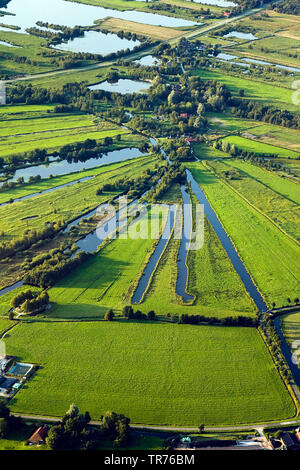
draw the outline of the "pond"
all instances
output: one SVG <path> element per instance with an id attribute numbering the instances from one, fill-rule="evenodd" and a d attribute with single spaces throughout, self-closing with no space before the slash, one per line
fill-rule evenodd
<path id="1" fill-rule="evenodd" d="M 96 54 L 102 54 L 104 55 L 127 48 L 131 50 L 136 46 L 140 45 L 140 41 L 136 41 L 130 40 L 124 38 L 120 38 L 115 34 L 110 33 L 106 34 L 96 31 L 86 31 L 83 37 L 79 37 L 60 44 L 52 47 L 56 49 L 71 52 L 80 52 Z"/>
<path id="2" fill-rule="evenodd" d="M 245 33 L 236 31 L 232 31 L 222 37 L 228 38 L 229 37 L 233 37 L 246 40 L 257 40 L 258 38 L 254 35 L 251 33 Z"/>
<path id="3" fill-rule="evenodd" d="M 84 26 L 89 26 L 93 25 L 95 20 L 109 17 L 113 17 L 151 25 L 173 27 L 190 26 L 196 24 L 196 22 L 156 14 L 133 11 L 118 11 L 90 5 L 60 0 L 53 0 L 45 2 L 45 0 L 26 0 L 26 7 L 24 7 L 25 0 L 11 0 L 7 7 L 6 11 L 16 16 L 6 15 L 1 18 L 1 23 L 10 25 L 21 26 L 20 32 L 25 32 L 26 28 L 33 27 L 37 21 L 45 22 L 73 27 L 77 25 Z"/>
<path id="4" fill-rule="evenodd" d="M 149 82 L 145 82 L 136 80 L 128 79 L 120 79 L 115 82 L 111 82 L 105 81 L 88 87 L 91 90 L 101 90 L 111 92 L 116 92 L 121 94 L 132 93 L 138 93 L 148 89 L 152 84 Z"/>
<path id="5" fill-rule="evenodd" d="M 86 169 L 90 169 L 99 166 L 112 163 L 117 163 L 129 159 L 137 158 L 143 154 L 136 148 L 123 148 L 125 149 L 116 150 L 109 152 L 101 157 L 91 159 L 84 161 L 79 161 L 70 163 L 66 160 L 54 161 L 46 165 L 45 164 L 28 167 L 17 170 L 12 178 L 7 180 L 10 182 L 15 182 L 19 177 L 23 177 L 26 182 L 32 175 L 32 177 L 40 175 L 42 179 L 51 177 L 49 176 L 59 176 L 79 171 Z"/>
<path id="6" fill-rule="evenodd" d="M 141 65 L 147 66 L 151 66 L 158 65 L 159 61 L 157 58 L 151 55 L 147 55 L 138 60 L 134 61 L 138 63 Z"/>
<path id="7" fill-rule="evenodd" d="M 230 54 L 224 53 L 218 53 L 215 57 L 220 59 L 229 60 L 233 60 L 238 58 L 238 56 Z"/>

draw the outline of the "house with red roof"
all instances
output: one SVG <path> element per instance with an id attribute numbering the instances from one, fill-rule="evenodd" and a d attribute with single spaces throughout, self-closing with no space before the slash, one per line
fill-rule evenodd
<path id="1" fill-rule="evenodd" d="M 48 435 L 49 429 L 50 428 L 46 425 L 39 427 L 28 440 L 29 444 L 34 445 L 38 445 L 45 444 L 45 441 Z"/>

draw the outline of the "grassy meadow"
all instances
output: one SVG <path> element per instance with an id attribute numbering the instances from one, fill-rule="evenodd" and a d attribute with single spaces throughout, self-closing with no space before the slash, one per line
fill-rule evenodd
<path id="1" fill-rule="evenodd" d="M 130 174 L 132 178 L 139 175 L 148 168 L 153 168 L 158 161 L 156 157 L 151 156 L 138 159 L 137 161 L 131 161 L 125 166 L 124 162 L 112 168 L 106 167 L 99 168 L 95 177 L 91 180 L 86 181 L 70 186 L 58 189 L 53 193 L 48 193 L 14 203 L 14 210 L 12 211 L 10 205 L 0 207 L 0 215 L 2 222 L 1 229 L 5 234 L 0 238 L 5 242 L 17 237 L 27 229 L 39 229 L 44 226 L 47 222 L 70 221 L 89 211 L 120 193 L 120 191 L 112 192 L 107 192 L 100 196 L 96 195 L 97 189 L 109 180 L 110 183 Z"/>
<path id="2" fill-rule="evenodd" d="M 97 419 L 108 409 L 130 416 L 132 423 L 166 425 L 199 426 L 200 422 L 209 425 L 234 424 L 284 419 L 294 415 L 294 406 L 257 331 L 253 328 L 203 327 L 185 325 L 150 323 L 86 322 L 46 323 L 34 322 L 30 324 L 20 324 L 11 333 L 6 342 L 8 353 L 17 356 L 20 360 L 39 364 L 40 368 L 36 374 L 11 402 L 11 411 L 58 416 L 63 414 L 73 401 L 80 409 L 89 410 L 93 419 Z"/>
<path id="3" fill-rule="evenodd" d="M 246 267 L 269 305 L 275 301 L 278 307 L 286 303 L 287 297 L 294 298 L 298 295 L 299 285 L 298 279 L 299 275 L 298 252 L 298 246 L 253 207 L 252 207 L 211 171 L 204 168 L 201 163 L 190 163 L 188 167 L 205 193 L 224 227 L 231 238 Z"/>
<path id="4" fill-rule="evenodd" d="M 81 123 L 77 121 L 69 122 L 67 117 L 65 125 L 71 127 L 64 127 L 60 130 L 57 126 L 62 122 L 50 123 L 55 126 L 55 130 L 45 130 L 33 131 L 21 135 L 21 127 L 16 128 L 17 135 L 14 135 L 13 129 L 3 129 L 0 143 L 0 156 L 6 157 L 10 155 L 19 154 L 37 149 L 56 150 L 65 145 L 83 141 L 89 139 L 101 140 L 107 137 L 113 137 L 120 135 L 127 134 L 128 131 L 116 125 L 111 124 L 104 121 L 100 122 L 96 125 L 91 125 L 89 121 Z M 35 129 L 38 129 L 39 123 L 35 122 Z M 17 125 L 22 126 L 18 119 Z M 43 128 L 43 122 L 41 122 L 41 129 Z M 3 133 L 6 133 L 5 137 Z"/>
<path id="5" fill-rule="evenodd" d="M 234 270 L 224 250 L 215 233 L 205 220 L 204 244 L 201 249 L 190 252 L 188 258 L 188 279 L 187 292 L 194 296 L 195 300 L 192 305 L 183 305 L 176 293 L 175 286 L 175 281 L 177 277 L 177 257 L 180 241 L 172 238 L 169 243 L 162 257 L 143 302 L 137 306 L 143 311 L 148 311 L 152 309 L 159 313 L 166 313 L 177 314 L 181 313 L 190 314 L 202 314 L 208 317 L 221 317 L 243 315 L 255 317 L 255 310 L 251 300 L 248 296 L 241 281 Z M 222 283 L 218 282 L 222 277 Z"/>
<path id="6" fill-rule="evenodd" d="M 51 178 L 44 178 L 40 181 L 35 183 L 28 183 L 19 185 L 14 188 L 0 191 L 0 204 L 16 199 L 27 196 L 34 193 L 37 193 L 69 183 L 85 177 L 95 176 L 102 172 L 104 168 L 106 171 L 116 168 L 120 168 L 123 162 L 101 165 L 101 158 L 99 158 L 99 164 L 97 167 L 70 173 L 64 175 L 56 176 L 55 175 Z M 141 137 L 127 134 L 121 137 L 120 141 L 112 143 L 111 150 L 115 150 L 125 148 L 130 145 L 139 145 L 142 141 Z M 124 166 L 128 163 L 123 161 Z"/>
<path id="7" fill-rule="evenodd" d="M 224 138 L 223 141 L 227 142 L 232 145 L 234 145 L 239 149 L 250 152 L 268 154 L 272 155 L 274 154 L 280 157 L 285 158 L 298 158 L 299 154 L 293 151 L 284 148 L 278 147 L 271 145 L 258 141 L 239 136 L 232 135 Z"/>
<path id="8" fill-rule="evenodd" d="M 110 17 L 100 22 L 100 30 L 102 29 L 107 30 L 113 33 L 117 33 L 120 31 L 135 33 L 139 35 L 147 36 L 153 39 L 160 40 L 166 40 L 173 39 L 179 36 L 182 36 L 183 32 L 172 28 L 163 27 L 144 24 Z"/>
<path id="9" fill-rule="evenodd" d="M 261 124 L 256 127 L 251 127 L 250 133 L 260 140 L 261 142 L 284 148 L 300 154 L 300 134 L 299 130 L 292 129 L 268 124 Z"/>
<path id="10" fill-rule="evenodd" d="M 212 162 L 208 165 L 234 189 L 246 199 L 251 204 L 283 230 L 295 239 L 300 240 L 299 221 L 299 205 L 277 193 L 265 185 L 263 177 L 259 181 L 235 166 L 230 163 L 226 162 Z M 300 189 L 298 185 L 290 181 L 286 181 L 278 176 L 276 176 L 281 184 L 282 188 L 286 187 L 293 190 L 296 200 L 300 195 Z M 224 177 L 226 171 L 233 171 L 238 169 L 239 176 L 230 178 Z M 294 185 L 294 189 L 289 187 Z"/>
<path id="11" fill-rule="evenodd" d="M 139 238 L 139 233 L 147 233 L 149 226 L 148 217 L 143 216 L 132 223 L 128 229 L 128 239 L 118 238 L 109 243 L 94 256 L 73 273 L 58 282 L 54 287 L 49 290 L 50 300 L 52 304 L 51 311 L 46 314 L 47 317 L 56 318 L 86 318 L 103 317 L 106 311 L 110 308 L 120 312 L 124 306 L 129 304 L 138 278 L 142 273 L 146 260 L 151 254 L 157 242 L 149 237 Z M 159 224 L 165 222 L 159 222 L 158 215 L 152 214 Z M 167 214 L 167 210 L 163 210 L 163 221 Z"/>
<path id="12" fill-rule="evenodd" d="M 293 80 L 291 77 L 289 88 L 279 87 L 272 84 L 259 82 L 229 75 L 220 71 L 200 69 L 202 70 L 196 70 L 194 73 L 204 80 L 216 80 L 226 85 L 235 96 L 238 96 L 239 90 L 242 89 L 245 91 L 245 98 L 248 99 L 257 101 L 268 104 L 272 103 L 272 105 L 279 108 L 283 108 L 299 113 L 299 107 L 293 104 L 292 99 L 293 90 L 290 88 Z"/>
<path id="13" fill-rule="evenodd" d="M 291 181 L 286 178 L 279 177 L 276 173 L 272 172 L 260 167 L 247 162 L 240 159 L 231 159 L 228 163 L 231 167 L 235 168 L 250 177 L 268 188 L 274 192 L 293 202 L 298 205 L 300 204 L 300 190 L 299 185 Z M 265 201 L 257 201 L 262 203 Z M 277 209 L 275 206 L 275 210 Z"/>

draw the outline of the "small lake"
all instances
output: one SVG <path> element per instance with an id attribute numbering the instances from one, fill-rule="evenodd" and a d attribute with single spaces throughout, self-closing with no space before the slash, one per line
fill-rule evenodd
<path id="1" fill-rule="evenodd" d="M 71 2 L 63 0 L 53 0 L 45 2 L 45 0 L 11 0 L 7 7 L 6 11 L 16 16 L 6 15 L 1 18 L 1 23 L 10 25 L 21 26 L 20 32 L 25 32 L 26 28 L 34 27 L 37 21 L 45 22 L 73 27 L 77 25 L 84 26 L 92 26 L 97 19 L 103 19 L 107 17 L 113 17 L 151 25 L 171 27 L 191 26 L 198 23 L 191 21 L 149 13 L 134 11 L 120 11 L 79 3 Z"/>
<path id="2" fill-rule="evenodd" d="M 219 53 L 214 57 L 221 59 L 228 61 L 226 60 L 233 60 L 238 58 L 238 56 L 230 54 L 224 53 Z"/>
<path id="3" fill-rule="evenodd" d="M 159 64 L 159 60 L 155 57 L 151 55 L 146 55 L 148 56 L 145 56 L 140 59 L 135 61 L 141 65 L 148 66 L 152 66 L 157 65 Z"/>
<path id="4" fill-rule="evenodd" d="M 151 86 L 151 82 L 146 82 L 129 79 L 120 79 L 115 82 L 110 82 L 106 81 L 87 87 L 91 90 L 101 90 L 109 92 L 116 92 L 121 94 L 134 93 L 138 93 L 142 92 L 146 90 Z"/>
<path id="5" fill-rule="evenodd" d="M 245 33 L 236 31 L 232 31 L 222 37 L 226 38 L 233 37 L 246 40 L 256 40 L 259 38 L 257 38 L 251 33 Z"/>
<path id="6" fill-rule="evenodd" d="M 140 41 L 136 41 L 125 39 L 120 38 L 115 34 L 105 34 L 101 32 L 95 31 L 86 31 L 83 37 L 76 38 L 52 47 L 56 49 L 71 52 L 81 52 L 106 55 L 116 51 L 128 49 L 132 50 L 136 46 L 140 45 Z"/>
<path id="7" fill-rule="evenodd" d="M 126 148 L 123 149 L 112 151 L 105 154 L 98 158 L 92 158 L 83 162 L 79 161 L 70 163 L 66 160 L 54 161 L 47 164 L 38 165 L 20 169 L 15 172 L 13 178 L 9 179 L 8 182 L 15 182 L 19 177 L 23 177 L 26 182 L 32 176 L 36 176 L 40 175 L 42 179 L 51 177 L 49 176 L 60 176 L 71 173 L 112 163 L 116 163 L 136 158 L 143 155 L 137 148 Z"/>

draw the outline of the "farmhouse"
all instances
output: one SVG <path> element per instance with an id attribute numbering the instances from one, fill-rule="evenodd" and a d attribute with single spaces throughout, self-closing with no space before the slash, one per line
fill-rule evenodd
<path id="1" fill-rule="evenodd" d="M 2 371 L 3 373 L 7 370 L 9 365 L 10 365 L 13 360 L 13 356 L 7 356 L 0 358 L 0 372 Z"/>
<path id="2" fill-rule="evenodd" d="M 10 378 L 5 376 L 1 376 L 0 379 L 0 395 L 6 396 L 10 393 L 12 389 L 15 384 L 19 383 L 20 382 L 16 379 Z"/>
<path id="3" fill-rule="evenodd" d="M 48 435 L 49 429 L 50 428 L 46 425 L 39 427 L 28 440 L 29 444 L 34 445 L 38 445 L 45 444 L 45 441 Z"/>
<path id="4" fill-rule="evenodd" d="M 299 442 L 297 435 L 300 433 L 295 434 L 289 433 L 284 433 L 281 438 L 281 440 L 285 449 L 288 450 L 300 450 L 300 440 Z"/>

